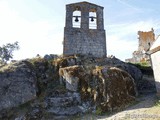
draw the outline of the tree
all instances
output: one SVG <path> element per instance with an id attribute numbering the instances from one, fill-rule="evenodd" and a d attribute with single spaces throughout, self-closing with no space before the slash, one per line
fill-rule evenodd
<path id="1" fill-rule="evenodd" d="M 8 61 L 13 58 L 13 51 L 20 49 L 19 48 L 18 42 L 16 41 L 17 42 L 12 43 L 14 44 L 8 43 L 7 44 L 2 46 L 1 48 L 0 46 L 0 64 L 6 64 L 7 62 Z"/>

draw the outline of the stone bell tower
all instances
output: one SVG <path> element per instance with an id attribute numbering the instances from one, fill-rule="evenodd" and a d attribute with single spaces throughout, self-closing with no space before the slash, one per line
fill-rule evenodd
<path id="1" fill-rule="evenodd" d="M 107 56 L 106 55 L 106 40 L 104 27 L 103 12 L 103 7 L 91 3 L 85 2 L 80 2 L 78 3 L 70 4 L 66 5 L 66 21 L 64 31 L 64 38 L 63 45 L 64 43 L 63 51 L 63 55 L 71 55 L 75 54 L 88 55 L 92 55 L 99 58 Z"/>

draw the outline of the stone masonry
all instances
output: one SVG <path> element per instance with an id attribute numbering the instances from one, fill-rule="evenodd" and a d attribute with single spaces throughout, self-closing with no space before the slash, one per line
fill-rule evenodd
<path id="1" fill-rule="evenodd" d="M 153 28 L 152 27 L 151 31 L 146 32 L 140 31 L 138 31 L 139 39 L 138 37 L 139 41 L 139 44 L 138 51 L 143 51 L 144 49 L 145 52 L 149 51 L 150 48 L 153 44 L 155 40 L 155 36 Z"/>
<path id="2" fill-rule="evenodd" d="M 146 54 L 147 50 L 148 52 L 151 46 L 152 46 L 155 41 L 155 36 L 153 28 L 152 27 L 151 31 L 146 32 L 140 31 L 138 31 L 138 36 L 139 34 L 138 40 L 139 38 L 139 43 L 138 50 L 133 52 L 132 55 L 133 57 L 129 59 L 124 60 L 127 62 L 135 63 L 144 62 L 148 62 L 150 65 L 149 59 L 150 59 L 148 55 Z"/>
<path id="3" fill-rule="evenodd" d="M 92 55 L 95 57 L 105 57 L 106 55 L 106 40 L 103 19 L 103 7 L 91 3 L 85 2 L 81 2 L 77 3 L 71 4 L 66 5 L 66 22 L 64 30 L 64 40 L 63 45 L 64 43 L 63 51 L 63 55 L 71 55 L 75 54 L 88 55 Z M 80 28 L 73 27 L 73 17 L 77 17 L 72 15 L 74 11 L 80 11 L 81 14 L 76 18 L 81 19 L 80 24 Z M 89 25 L 90 23 L 89 21 L 92 16 L 88 16 L 91 15 L 88 13 L 93 12 L 94 12 L 96 13 L 96 17 L 93 18 L 96 20 L 96 29 L 89 29 Z"/>

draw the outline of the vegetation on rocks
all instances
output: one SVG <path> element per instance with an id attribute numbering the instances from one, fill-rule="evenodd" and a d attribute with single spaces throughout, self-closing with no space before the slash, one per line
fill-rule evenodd
<path id="1" fill-rule="evenodd" d="M 16 90 L 15 92 L 19 91 L 26 96 L 16 97 L 20 94 L 14 94 L 14 99 L 9 98 L 11 94 L 10 92 L 1 98 L 0 100 L 5 97 L 6 105 L 9 107 L 3 107 L 0 111 L 7 111 L 0 115 L 0 119 L 6 119 L 10 117 L 20 119 L 42 119 L 57 118 L 57 115 L 63 116 L 68 115 L 85 114 L 83 113 L 92 112 L 97 114 L 101 114 L 107 111 L 111 112 L 123 108 L 127 105 L 134 101 L 139 91 L 137 91 L 137 84 L 142 75 L 138 68 L 134 66 L 125 63 L 121 61 L 114 57 L 98 59 L 90 56 L 86 56 L 74 55 L 75 56 L 61 57 L 52 57 L 48 56 L 43 58 L 42 57 L 38 57 L 15 62 L 1 68 L 0 72 L 1 78 L 0 94 L 2 94 L 2 89 L 12 81 L 19 80 L 18 83 L 16 81 L 17 87 L 14 83 L 9 89 L 10 91 L 14 91 L 16 86 Z M 27 91 L 34 91 L 32 95 Z M 12 105 L 7 103 L 14 101 Z M 25 101 L 20 101 L 25 98 Z M 16 103 L 20 100 L 19 104 Z M 19 112 L 22 110 L 24 112 Z M 16 113 L 14 115 L 11 113 Z M 0 105 L 0 107 L 4 105 Z"/>
<path id="2" fill-rule="evenodd" d="M 156 99 L 155 106 L 156 106 L 160 107 L 160 97 L 157 97 Z"/>
<path id="3" fill-rule="evenodd" d="M 94 66 L 95 62 L 94 60 L 92 67 L 88 67 L 83 64 L 79 65 L 60 68 L 60 76 L 61 76 L 66 80 L 66 84 L 71 83 L 74 81 L 77 81 L 79 85 L 78 86 L 78 91 L 79 91 L 81 95 L 81 99 L 83 102 L 90 101 L 92 105 L 90 106 L 94 105 L 96 106 L 104 112 L 105 111 L 116 109 L 121 106 L 133 101 L 137 93 L 134 81 L 132 77 L 126 72 L 120 69 L 113 67 L 105 66 Z M 77 90 L 76 85 L 72 84 L 73 85 L 68 85 L 68 89 L 75 91 Z M 71 89 L 74 85 L 75 88 Z M 115 103 L 118 101 L 119 99 L 119 103 Z M 120 97 L 117 96 L 118 93 Z M 93 59 L 94 58 L 90 59 L 93 60 Z M 123 102 L 124 99 L 124 104 Z"/>

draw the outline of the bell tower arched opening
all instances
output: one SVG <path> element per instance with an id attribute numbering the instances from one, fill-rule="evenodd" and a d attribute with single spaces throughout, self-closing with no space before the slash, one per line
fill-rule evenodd
<path id="1" fill-rule="evenodd" d="M 97 17 L 96 10 L 95 9 L 91 9 L 89 12 L 89 29 L 97 29 Z"/>
<path id="2" fill-rule="evenodd" d="M 77 28 L 81 28 L 81 11 L 76 10 L 76 11 L 73 12 L 72 23 L 72 27 Z"/>

